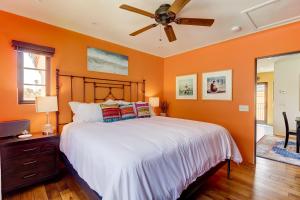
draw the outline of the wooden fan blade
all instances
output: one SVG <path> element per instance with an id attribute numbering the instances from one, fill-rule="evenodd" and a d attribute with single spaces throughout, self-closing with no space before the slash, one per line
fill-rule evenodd
<path id="1" fill-rule="evenodd" d="M 155 18 L 155 15 L 151 13 L 137 8 L 124 4 L 120 6 L 120 8 L 125 10 L 137 13 L 151 18 Z"/>
<path id="2" fill-rule="evenodd" d="M 189 25 L 206 26 L 210 26 L 214 23 L 214 19 L 209 19 L 193 18 L 179 18 L 174 21 L 178 24 Z"/>
<path id="3" fill-rule="evenodd" d="M 173 26 L 168 25 L 164 27 L 165 32 L 168 38 L 169 42 L 172 42 L 176 40 L 176 36 L 172 27 Z"/>
<path id="4" fill-rule="evenodd" d="M 169 9 L 169 11 L 170 11 L 176 14 L 181 11 L 186 4 L 190 2 L 190 0 L 175 0 Z"/>
<path id="5" fill-rule="evenodd" d="M 159 24 L 152 24 L 150 25 L 145 27 L 130 34 L 130 36 L 135 36 L 148 30 L 157 26 Z"/>

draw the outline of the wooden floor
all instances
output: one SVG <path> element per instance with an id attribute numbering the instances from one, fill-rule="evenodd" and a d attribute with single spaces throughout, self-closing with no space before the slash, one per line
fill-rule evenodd
<path id="1" fill-rule="evenodd" d="M 246 199 L 265 200 L 278 200 L 300 200 L 300 167 L 290 165 L 264 159 L 258 157 L 256 167 L 251 165 L 244 164 L 240 166 L 232 165 L 231 179 L 226 179 L 226 166 L 224 167 L 208 180 L 207 184 L 203 186 L 197 195 L 196 200 L 219 200 L 223 199 L 242 200 Z M 39 185 L 4 197 L 5 200 L 76 200 L 87 200 L 87 197 L 73 178 L 73 177 L 67 174 L 58 180 L 47 183 L 43 185 Z"/>

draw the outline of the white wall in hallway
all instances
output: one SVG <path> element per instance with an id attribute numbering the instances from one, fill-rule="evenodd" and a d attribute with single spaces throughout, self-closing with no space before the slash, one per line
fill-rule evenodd
<path id="1" fill-rule="evenodd" d="M 285 127 L 282 112 L 287 112 L 289 123 L 290 129 L 296 130 L 295 118 L 300 116 L 300 58 L 300 54 L 288 56 L 283 59 L 281 59 L 275 63 L 274 88 L 274 133 L 280 135 L 285 135 Z"/>

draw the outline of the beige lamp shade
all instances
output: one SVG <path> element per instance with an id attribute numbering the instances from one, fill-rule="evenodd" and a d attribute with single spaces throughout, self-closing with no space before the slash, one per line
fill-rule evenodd
<path id="1" fill-rule="evenodd" d="M 44 112 L 48 113 L 50 112 L 54 112 L 58 111 L 57 96 L 47 96 L 43 97 L 36 97 L 36 101 L 35 104 L 36 108 L 36 112 Z"/>
<path id="2" fill-rule="evenodd" d="M 159 97 L 150 97 L 149 100 L 149 104 L 153 107 L 159 107 Z"/>

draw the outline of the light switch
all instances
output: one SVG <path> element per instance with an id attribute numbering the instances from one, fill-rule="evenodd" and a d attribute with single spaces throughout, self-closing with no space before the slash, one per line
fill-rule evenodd
<path id="1" fill-rule="evenodd" d="M 249 106 L 247 105 L 239 105 L 239 111 L 242 112 L 249 112 Z"/>

